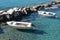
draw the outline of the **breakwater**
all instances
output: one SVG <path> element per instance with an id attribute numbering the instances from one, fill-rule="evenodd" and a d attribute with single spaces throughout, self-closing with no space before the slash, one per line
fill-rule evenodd
<path id="1" fill-rule="evenodd" d="M 6 11 L 7 10 L 4 10 L 0 11 L 0 22 L 3 22 L 15 20 L 22 20 L 22 18 L 29 16 L 31 13 L 36 12 L 39 10 L 44 10 L 45 8 L 43 7 L 49 8 L 53 6 L 51 5 L 60 5 L 60 2 L 49 2 L 47 3 L 43 5 L 41 5 L 43 4 L 39 5 L 28 7 L 17 8 L 13 8 Z"/>

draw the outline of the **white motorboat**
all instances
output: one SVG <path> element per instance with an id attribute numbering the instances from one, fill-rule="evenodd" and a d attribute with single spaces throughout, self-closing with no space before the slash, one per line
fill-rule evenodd
<path id="1" fill-rule="evenodd" d="M 39 14 L 43 16 L 50 17 L 55 17 L 56 13 L 50 12 L 42 11 L 38 11 L 38 15 Z"/>
<path id="2" fill-rule="evenodd" d="M 20 22 L 10 21 L 6 23 L 9 24 L 7 25 L 20 29 L 31 29 L 31 27 L 32 23 L 26 22 Z"/>

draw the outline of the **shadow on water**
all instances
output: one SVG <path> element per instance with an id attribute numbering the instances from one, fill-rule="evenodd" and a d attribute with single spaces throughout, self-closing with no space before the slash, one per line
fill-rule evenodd
<path id="1" fill-rule="evenodd" d="M 28 21 L 34 21 L 37 17 L 38 14 L 36 13 L 32 13 L 30 16 L 20 21 L 26 22 L 26 21 L 30 22 Z"/>
<path id="2" fill-rule="evenodd" d="M 60 17 L 56 17 L 58 18 L 54 18 L 52 19 L 60 20 Z"/>
<path id="3" fill-rule="evenodd" d="M 0 28 L 0 34 L 4 33 L 4 32 L 2 28 Z"/>
<path id="4" fill-rule="evenodd" d="M 32 33 L 40 35 L 47 34 L 45 31 L 42 30 L 32 29 L 27 30 L 29 29 L 16 29 L 19 31 L 30 33 Z"/>
<path id="5" fill-rule="evenodd" d="M 60 5 L 58 8 L 54 9 L 44 10 L 50 12 L 55 12 L 57 14 L 56 12 L 59 11 L 60 11 Z M 55 18 L 50 18 L 53 19 L 60 20 L 60 17 L 56 16 Z"/>
<path id="6" fill-rule="evenodd" d="M 31 25 L 34 27 L 36 27 L 36 25 L 34 24 Z"/>
<path id="7" fill-rule="evenodd" d="M 51 17 L 53 18 L 49 18 L 51 19 L 60 20 L 60 17 Z"/>

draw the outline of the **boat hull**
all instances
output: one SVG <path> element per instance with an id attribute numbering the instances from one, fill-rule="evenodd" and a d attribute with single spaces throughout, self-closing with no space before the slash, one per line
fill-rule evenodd
<path id="1" fill-rule="evenodd" d="M 12 22 L 14 23 L 10 22 L 7 22 L 7 24 L 11 27 L 19 29 L 31 29 L 32 27 L 31 28 L 31 23 L 25 22 Z M 15 25 L 16 23 L 20 23 L 20 25 Z M 11 25 L 11 23 L 12 23 L 12 24 Z M 23 25 L 22 26 L 22 24 L 23 24 Z M 29 25 L 26 25 L 27 24 Z"/>
<path id="2" fill-rule="evenodd" d="M 10 27 L 18 29 L 32 29 L 32 27 L 26 27 L 14 26 L 10 26 Z"/>

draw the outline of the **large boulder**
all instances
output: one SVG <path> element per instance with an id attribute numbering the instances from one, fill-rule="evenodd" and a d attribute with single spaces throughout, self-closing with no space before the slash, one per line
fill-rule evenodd
<path id="1" fill-rule="evenodd" d="M 4 12 L 4 10 L 2 10 L 1 12 L 0 10 L 0 14 Z"/>
<path id="2" fill-rule="evenodd" d="M 7 12 L 3 12 L 2 15 L 4 15 L 9 14 Z"/>
<path id="3" fill-rule="evenodd" d="M 14 10 L 12 9 L 8 9 L 10 10 L 7 10 L 8 15 L 9 14 L 13 14 Z"/>
<path id="4" fill-rule="evenodd" d="M 44 6 L 48 7 L 52 7 L 52 4 L 47 4 Z"/>
<path id="5" fill-rule="evenodd" d="M 17 11 L 15 12 L 11 15 L 10 16 L 12 20 L 21 20 L 23 15 L 21 12 Z"/>
<path id="6" fill-rule="evenodd" d="M 7 17 L 5 16 L 7 15 L 0 15 L 0 22 L 4 22 L 8 21 Z"/>
<path id="7" fill-rule="evenodd" d="M 20 9 L 16 7 L 13 8 L 14 11 L 18 11 Z"/>
<path id="8" fill-rule="evenodd" d="M 10 14 L 6 14 L 5 16 L 6 16 L 7 21 L 11 20 Z"/>

